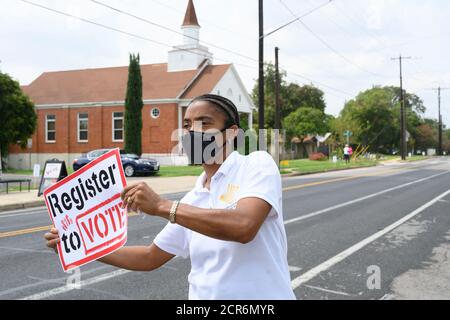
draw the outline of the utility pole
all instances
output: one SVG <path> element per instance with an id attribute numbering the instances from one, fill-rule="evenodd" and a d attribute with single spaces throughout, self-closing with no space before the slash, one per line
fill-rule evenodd
<path id="1" fill-rule="evenodd" d="M 275 49 L 275 70 L 276 74 L 275 85 L 275 100 L 276 98 L 275 105 L 275 129 L 281 129 L 281 116 L 280 95 L 280 83 L 279 62 L 279 49 L 277 46 Z"/>
<path id="2" fill-rule="evenodd" d="M 438 155 L 442 155 L 442 131 L 443 127 L 441 109 L 441 91 L 445 90 L 449 90 L 450 88 L 443 88 L 439 87 L 437 88 L 432 88 L 432 90 L 434 90 L 438 92 L 438 148 L 437 153 Z"/>
<path id="3" fill-rule="evenodd" d="M 401 109 L 400 113 L 401 133 L 400 149 L 401 155 L 401 159 L 404 160 L 406 159 L 407 148 L 406 133 L 407 123 L 405 105 L 403 87 L 402 65 L 402 61 L 406 59 L 413 59 L 410 57 L 404 57 L 401 55 L 397 58 L 391 58 L 391 60 L 399 60 L 400 72 L 400 97 Z"/>
<path id="4" fill-rule="evenodd" d="M 280 94 L 280 84 L 279 61 L 279 48 L 275 46 L 275 104 L 275 138 L 274 140 L 275 144 L 275 148 L 276 162 L 280 168 L 280 139 L 281 121 L 281 117 Z"/>
<path id="5" fill-rule="evenodd" d="M 265 140 L 264 133 L 263 129 L 265 128 L 264 109 L 264 99 L 265 95 L 264 84 L 264 23 L 263 4 L 263 0 L 259 0 L 259 70 L 258 87 L 259 91 L 258 96 L 258 115 L 259 137 L 259 142 L 260 150 L 265 149 Z"/>

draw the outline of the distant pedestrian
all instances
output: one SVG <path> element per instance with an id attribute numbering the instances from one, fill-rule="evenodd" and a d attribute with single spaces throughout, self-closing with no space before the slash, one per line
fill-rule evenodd
<path id="1" fill-rule="evenodd" d="M 348 144 L 346 144 L 343 150 L 344 154 L 344 159 L 347 165 L 350 161 L 350 157 L 352 152 L 351 146 L 350 148 Z"/>

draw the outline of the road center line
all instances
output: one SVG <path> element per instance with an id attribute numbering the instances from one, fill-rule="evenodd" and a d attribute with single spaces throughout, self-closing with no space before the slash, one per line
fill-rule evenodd
<path id="1" fill-rule="evenodd" d="M 378 239 L 396 228 L 433 205 L 441 199 L 445 197 L 450 194 L 450 190 L 447 191 L 438 196 L 395 222 L 374 234 L 368 237 L 352 246 L 324 262 L 292 280 L 291 283 L 291 287 L 295 290 L 296 288 L 312 279 L 322 272 L 328 270 L 330 268 L 366 246 L 372 242 Z"/>

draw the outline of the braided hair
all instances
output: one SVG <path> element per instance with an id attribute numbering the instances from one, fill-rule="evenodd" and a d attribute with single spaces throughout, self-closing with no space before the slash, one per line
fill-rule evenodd
<path id="1" fill-rule="evenodd" d="M 240 128 L 240 123 L 239 114 L 237 108 L 232 101 L 222 96 L 213 94 L 206 94 L 197 97 L 193 99 L 191 103 L 198 101 L 206 101 L 211 103 L 221 111 L 227 116 L 225 123 L 226 128 L 232 127 L 231 126 L 236 124 Z"/>

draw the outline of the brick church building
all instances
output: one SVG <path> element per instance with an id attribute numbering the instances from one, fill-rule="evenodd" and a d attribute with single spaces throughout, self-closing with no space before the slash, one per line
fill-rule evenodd
<path id="1" fill-rule="evenodd" d="M 30 169 L 36 163 L 43 165 L 47 159 L 56 158 L 63 160 L 70 166 L 73 160 L 82 154 L 96 149 L 124 147 L 124 101 L 126 93 L 128 74 L 128 66 L 118 67 L 50 72 L 45 72 L 27 86 L 22 86 L 23 90 L 35 104 L 38 119 L 37 130 L 28 142 L 28 147 L 22 151 L 18 146 L 11 146 L 8 158 L 8 165 L 13 168 Z M 249 124 L 251 128 L 253 104 L 233 64 L 213 65 L 213 56 L 209 49 L 198 42 L 200 27 L 197 18 L 193 2 L 189 0 L 185 17 L 181 29 L 184 35 L 182 44 L 174 47 L 168 54 L 168 63 L 141 65 L 141 71 L 143 80 L 142 143 L 143 156 L 158 159 L 162 165 L 185 164 L 185 158 L 181 153 L 171 154 L 177 144 L 172 135 L 173 131 L 182 127 L 182 120 L 185 110 L 191 99 L 201 94 L 210 93 L 220 94 L 232 100 L 242 114 L 248 114 Z"/>

